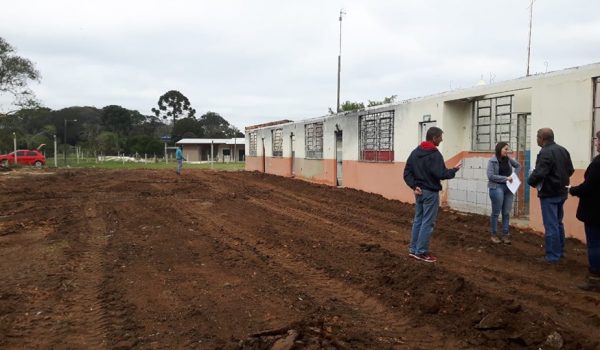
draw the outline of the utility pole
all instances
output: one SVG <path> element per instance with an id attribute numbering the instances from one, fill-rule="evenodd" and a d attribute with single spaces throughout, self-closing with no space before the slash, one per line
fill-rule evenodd
<path id="1" fill-rule="evenodd" d="M 339 46 L 338 65 L 337 86 L 337 106 L 336 110 L 338 114 L 340 111 L 340 86 L 341 64 L 341 54 L 342 32 L 342 18 L 344 14 L 346 14 L 343 9 L 340 9 L 339 20 L 340 24 L 339 39 Z"/>
<path id="2" fill-rule="evenodd" d="M 57 141 L 56 134 L 54 134 L 54 165 L 56 169 L 58 167 L 58 163 L 57 158 L 58 158 L 57 147 Z"/>
<path id="3" fill-rule="evenodd" d="M 529 31 L 528 47 L 527 64 L 526 76 L 530 76 L 530 64 L 531 48 L 531 44 L 532 24 L 532 20 L 533 4 L 536 0 L 530 0 L 530 7 L 529 5 L 530 12 Z"/>
<path id="4" fill-rule="evenodd" d="M 14 155 L 14 165 L 16 166 L 18 164 L 17 149 L 17 143 L 16 132 L 13 132 L 13 137 Z"/>

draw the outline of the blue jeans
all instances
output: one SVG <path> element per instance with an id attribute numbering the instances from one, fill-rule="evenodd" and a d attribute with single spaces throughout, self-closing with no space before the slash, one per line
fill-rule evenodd
<path id="1" fill-rule="evenodd" d="M 423 189 L 421 195 L 416 196 L 415 213 L 412 229 L 411 239 L 409 248 L 409 252 L 412 254 L 421 255 L 429 252 L 429 244 L 439 207 L 439 193 Z"/>
<path id="2" fill-rule="evenodd" d="M 182 167 L 183 163 L 183 159 L 177 159 L 177 171 L 176 169 L 177 174 L 180 174 L 181 172 Z"/>
<path id="3" fill-rule="evenodd" d="M 589 269 L 590 273 L 596 274 L 600 274 L 600 226 L 592 226 L 588 224 L 585 224 L 585 230 L 587 246 L 588 257 L 589 265 Z"/>
<path id="4" fill-rule="evenodd" d="M 492 207 L 492 212 L 490 218 L 490 227 L 492 236 L 497 234 L 497 224 L 500 211 L 502 214 L 502 231 L 503 235 L 508 235 L 509 229 L 510 211 L 511 211 L 514 198 L 514 194 L 509 190 L 506 184 L 500 184 L 495 188 L 490 188 L 489 191 Z"/>
<path id="5" fill-rule="evenodd" d="M 555 197 L 548 197 L 540 198 L 543 221 L 545 232 L 545 259 L 550 262 L 557 262 L 564 256 L 565 235 L 563 221 L 564 212 L 563 207 L 566 197 L 564 196 L 557 196 Z"/>

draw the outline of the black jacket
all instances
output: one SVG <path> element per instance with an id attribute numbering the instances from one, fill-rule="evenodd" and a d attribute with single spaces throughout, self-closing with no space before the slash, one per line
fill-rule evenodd
<path id="1" fill-rule="evenodd" d="M 407 185 L 414 190 L 417 187 L 428 190 L 438 192 L 442 189 L 440 180 L 449 179 L 454 178 L 458 168 L 446 169 L 443 157 L 437 149 L 425 149 L 420 146 L 411 152 L 406 164 L 404 172 L 404 179 Z"/>
<path id="2" fill-rule="evenodd" d="M 584 182 L 577 186 L 570 187 L 570 194 L 580 198 L 576 215 L 577 219 L 585 223 L 593 226 L 600 227 L 600 154 L 594 158 L 584 174 Z"/>
<path id="3" fill-rule="evenodd" d="M 563 147 L 553 142 L 543 146 L 537 156 L 535 168 L 530 175 L 527 182 L 532 187 L 538 187 L 538 198 L 546 197 L 567 196 L 568 194 L 566 186 L 569 185 L 569 178 L 574 172 L 573 166 L 569 152 Z"/>

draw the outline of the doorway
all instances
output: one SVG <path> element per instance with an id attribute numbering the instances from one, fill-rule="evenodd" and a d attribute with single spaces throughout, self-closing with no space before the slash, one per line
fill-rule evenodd
<path id="1" fill-rule="evenodd" d="M 290 144 L 291 156 L 290 154 L 291 160 L 291 170 L 290 168 L 291 177 L 295 177 L 295 153 L 294 146 L 295 136 L 293 132 L 291 133 L 290 134 Z"/>
<path id="2" fill-rule="evenodd" d="M 342 149 L 343 141 L 343 134 L 342 130 L 335 131 L 336 148 L 335 146 L 336 152 L 336 186 L 342 186 L 343 184 L 343 147 Z"/>
<path id="3" fill-rule="evenodd" d="M 266 173 L 266 160 L 265 149 L 265 145 L 264 138 L 261 138 L 262 142 L 262 172 L 265 173 Z"/>
<path id="4" fill-rule="evenodd" d="M 522 184 L 516 194 L 516 204 L 514 210 L 514 216 L 529 216 L 530 200 L 530 187 L 526 183 L 531 168 L 530 133 L 531 113 L 523 113 L 521 114 L 517 114 L 516 147 L 511 144 L 511 149 L 515 152 L 514 157 L 522 166 L 523 171 L 518 175 L 521 179 Z"/>
<path id="5" fill-rule="evenodd" d="M 425 141 L 426 137 L 427 130 L 432 127 L 437 125 L 435 120 L 426 120 L 429 118 L 424 117 L 424 121 L 420 122 L 419 123 L 419 138 L 420 142 Z"/>

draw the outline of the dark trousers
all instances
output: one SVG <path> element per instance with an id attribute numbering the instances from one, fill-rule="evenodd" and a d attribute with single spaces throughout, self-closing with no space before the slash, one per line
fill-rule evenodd
<path id="1" fill-rule="evenodd" d="M 585 223 L 585 230 L 587 246 L 588 257 L 589 265 L 589 269 L 590 273 L 600 275 L 600 226 L 593 226 Z"/>

